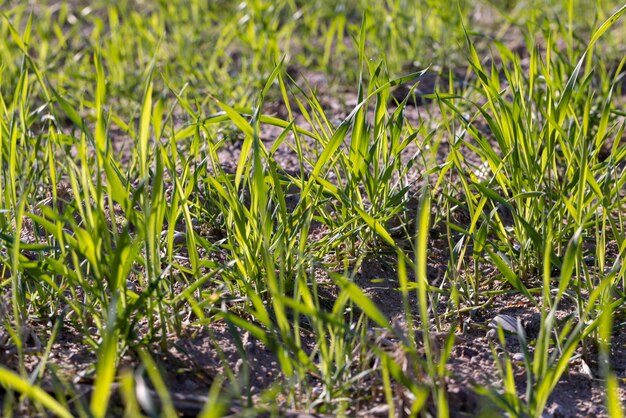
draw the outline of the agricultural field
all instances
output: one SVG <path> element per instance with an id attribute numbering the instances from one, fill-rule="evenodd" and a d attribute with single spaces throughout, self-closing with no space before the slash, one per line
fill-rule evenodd
<path id="1" fill-rule="evenodd" d="M 626 400 L 626 117 L 626 6 L 610 0 L 487 0 L 450 2 L 429 0 L 172 0 L 168 1 L 0 0 L 0 417 L 120 417 L 623 417 Z"/>

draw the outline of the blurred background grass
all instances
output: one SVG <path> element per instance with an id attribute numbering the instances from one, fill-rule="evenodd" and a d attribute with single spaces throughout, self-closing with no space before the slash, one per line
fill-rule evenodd
<path id="1" fill-rule="evenodd" d="M 29 14 L 33 13 L 33 31 L 28 48 L 29 54 L 51 83 L 64 94 L 77 98 L 89 90 L 95 79 L 92 60 L 94 48 L 101 49 L 110 96 L 134 110 L 133 99 L 141 96 L 142 82 L 151 63 L 166 76 L 174 90 L 178 91 L 185 86 L 197 99 L 209 93 L 232 104 L 250 105 L 250 91 L 258 88 L 281 58 L 285 57 L 285 67 L 293 73 L 319 72 L 326 77 L 329 95 L 355 83 L 358 77 L 357 49 L 353 38 L 358 34 L 363 14 L 368 16 L 366 55 L 372 59 L 385 58 L 391 76 L 396 76 L 417 68 L 453 68 L 465 62 L 464 25 L 484 51 L 488 50 L 490 39 L 497 39 L 514 48 L 525 46 L 525 35 L 557 37 L 563 44 L 565 53 L 573 64 L 594 27 L 606 18 L 617 5 L 618 1 L 588 0 L 439 2 L 427 0 L 335 1 L 326 0 L 300 1 L 293 0 L 203 1 L 198 0 L 89 2 L 71 1 L 7 2 L 2 8 L 4 17 L 0 23 L 0 53 L 3 57 L 2 90 L 4 94 L 12 91 L 20 73 L 21 53 L 9 28 L 9 21 L 20 32 L 26 26 Z M 624 24 L 620 23 L 615 35 L 603 42 L 600 54 L 611 61 L 622 57 Z M 155 90 L 165 93 L 165 85 Z"/>

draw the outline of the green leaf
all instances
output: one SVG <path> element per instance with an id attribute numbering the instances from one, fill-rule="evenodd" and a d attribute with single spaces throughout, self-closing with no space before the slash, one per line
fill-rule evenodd
<path id="1" fill-rule="evenodd" d="M 390 245 L 395 248 L 396 243 L 387 231 L 383 226 L 383 225 L 370 215 L 365 212 L 365 211 L 358 207 L 353 207 L 357 212 L 370 228 L 371 228 L 382 238 Z"/>
<path id="2" fill-rule="evenodd" d="M 567 247 L 563 260 L 559 282 L 559 290 L 557 299 L 558 301 L 569 286 L 576 262 L 580 241 L 582 231 L 582 227 L 579 227 L 570 240 Z"/>
<path id="3" fill-rule="evenodd" d="M 378 308 L 366 294 L 362 290 L 358 285 L 339 274 L 332 274 L 333 279 L 348 296 L 367 316 L 367 317 L 375 322 L 380 326 L 386 329 L 390 328 L 389 322 Z"/>
<path id="4" fill-rule="evenodd" d="M 152 76 L 153 72 L 151 69 L 147 76 L 142 105 L 139 129 L 139 163 L 141 171 L 141 176 L 143 179 L 147 175 L 148 165 L 148 150 L 150 135 L 150 124 L 152 112 L 152 93 L 153 87 Z"/>
<path id="5" fill-rule="evenodd" d="M 117 352 L 119 333 L 115 325 L 117 304 L 115 300 L 110 304 L 109 317 L 101 345 L 98 351 L 98 359 L 96 367 L 96 377 L 95 384 L 90 404 L 90 408 L 93 415 L 97 418 L 105 417 L 111 394 L 112 385 L 116 374 Z"/>
<path id="6" fill-rule="evenodd" d="M 519 291 L 527 297 L 532 303 L 536 305 L 537 303 L 535 299 L 529 292 L 525 285 L 521 281 L 520 279 L 510 267 L 500 254 L 497 254 L 487 247 L 486 246 L 485 250 L 488 254 L 490 258 L 494 263 L 503 276 L 515 289 Z"/>
<path id="7" fill-rule="evenodd" d="M 72 414 L 56 400 L 39 387 L 33 385 L 25 379 L 11 371 L 0 366 L 0 383 L 2 386 L 10 388 L 26 396 L 32 400 L 42 405 L 55 415 L 64 418 L 72 418 Z"/>
<path id="8" fill-rule="evenodd" d="M 50 87 L 54 97 L 59 104 L 66 115 L 71 121 L 75 126 L 84 131 L 85 126 L 83 121 L 76 110 L 72 106 L 70 103 L 61 96 L 58 93 L 54 88 Z"/>

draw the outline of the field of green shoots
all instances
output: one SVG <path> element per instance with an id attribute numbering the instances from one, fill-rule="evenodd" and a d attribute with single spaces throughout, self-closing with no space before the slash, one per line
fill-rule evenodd
<path id="1" fill-rule="evenodd" d="M 453 2 L 424 0 L 118 0 L 0 0 L 0 416 L 5 417 L 419 417 L 623 417 L 626 399 L 626 67 L 626 6 L 610 0 L 486 0 Z"/>

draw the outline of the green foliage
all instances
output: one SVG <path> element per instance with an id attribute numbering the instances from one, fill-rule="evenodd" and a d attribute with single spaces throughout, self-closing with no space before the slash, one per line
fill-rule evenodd
<path id="1" fill-rule="evenodd" d="M 446 392 L 447 363 L 466 315 L 489 309 L 495 297 L 516 295 L 541 314 L 539 335 L 531 342 L 518 325 L 527 385 L 521 401 L 510 357 L 495 358 L 503 385 L 475 389 L 508 414 L 541 416 L 552 391 L 575 358 L 590 355 L 596 345 L 609 415 L 623 416 L 617 377 L 610 367 L 611 337 L 624 305 L 626 235 L 624 229 L 624 113 L 620 107 L 624 58 L 616 58 L 625 10 L 607 2 L 574 1 L 450 3 L 430 1 L 179 1 L 98 3 L 88 8 L 67 1 L 30 6 L 12 1 L 0 12 L 0 289 L 7 299 L 0 299 L 0 345 L 13 351 L 16 362 L 0 369 L 4 413 L 19 408 L 65 416 L 103 417 L 120 412 L 113 393 L 121 393 L 125 414 L 178 415 L 158 360 L 191 330 L 227 325 L 244 365 L 235 373 L 224 357 L 218 360 L 224 372 L 211 386 L 200 416 L 219 416 L 241 401 L 243 415 L 293 408 L 342 416 L 354 413 L 355 406 L 385 398 L 390 416 L 431 411 L 442 417 L 454 413 Z M 95 378 L 89 399 L 74 395 L 66 378 L 59 375 L 49 356 L 62 331 L 72 329 L 96 361 L 88 372 Z M 357 281 L 367 260 L 375 256 L 387 257 L 397 264 L 389 279 L 401 302 L 402 330 Z M 274 355 L 280 378 L 253 399 L 246 351 L 240 333 L 252 336 Z M 394 88 L 412 82 L 416 92 L 433 72 L 440 75 L 431 92 L 421 95 L 431 105 L 414 110 L 407 99 L 394 99 Z M 428 273 L 435 235 L 447 235 L 447 266 L 436 284 Z M 34 371 L 27 361 L 33 332 L 47 341 L 35 353 L 43 356 Z M 50 318 L 55 325 L 50 335 L 35 327 Z M 507 39 L 509 30 L 525 41 L 521 50 Z M 568 303 L 575 307 L 565 319 L 557 319 L 558 310 Z M 120 367 L 129 359 L 139 370 L 134 373 Z M 593 16 L 577 16 L 581 7 L 594 8 Z M 356 93 L 353 103 L 344 111 L 350 91 Z M 284 154 L 292 155 L 291 168 L 284 167 Z M 493 22 L 481 17 L 480 10 L 494 14 Z M 387 351 L 382 341 L 392 341 L 396 352 Z"/>

